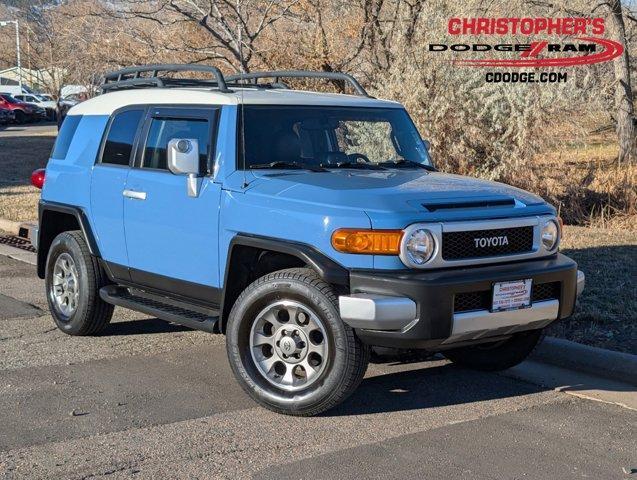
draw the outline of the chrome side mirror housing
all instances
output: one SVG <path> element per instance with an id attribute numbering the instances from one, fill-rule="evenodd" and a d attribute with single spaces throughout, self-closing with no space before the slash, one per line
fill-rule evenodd
<path id="1" fill-rule="evenodd" d="M 200 166 L 199 159 L 200 155 L 198 141 L 197 139 L 174 138 L 168 142 L 167 149 L 167 160 L 168 168 L 173 174 L 182 175 L 187 175 L 187 194 L 191 197 L 198 197 L 199 191 L 199 184 Z"/>

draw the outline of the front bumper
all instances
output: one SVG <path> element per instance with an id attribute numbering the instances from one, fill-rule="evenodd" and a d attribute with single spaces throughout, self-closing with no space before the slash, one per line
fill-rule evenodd
<path id="1" fill-rule="evenodd" d="M 544 259 L 481 267 L 448 269 L 431 272 L 400 271 L 396 272 L 354 271 L 350 273 L 350 295 L 339 296 L 339 305 L 342 319 L 355 329 L 362 340 L 370 345 L 405 348 L 441 349 L 451 345 L 469 344 L 506 336 L 519 331 L 541 328 L 556 320 L 571 316 L 576 297 L 584 288 L 584 274 L 578 271 L 576 263 L 564 255 L 558 254 Z M 551 293 L 534 299 L 531 308 L 504 312 L 491 312 L 488 308 L 461 308 L 455 297 L 470 295 L 488 299 L 494 282 L 508 281 L 531 278 L 534 286 L 551 286 Z"/>

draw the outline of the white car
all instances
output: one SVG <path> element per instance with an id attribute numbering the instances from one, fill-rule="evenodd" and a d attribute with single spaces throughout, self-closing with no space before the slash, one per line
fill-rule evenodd
<path id="1" fill-rule="evenodd" d="M 45 94 L 20 94 L 13 96 L 17 99 L 29 103 L 37 105 L 45 109 L 47 114 L 47 119 L 54 120 L 56 117 L 56 103 L 52 96 Z"/>

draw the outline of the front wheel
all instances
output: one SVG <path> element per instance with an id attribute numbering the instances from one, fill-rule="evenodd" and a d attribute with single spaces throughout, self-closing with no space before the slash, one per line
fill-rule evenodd
<path id="1" fill-rule="evenodd" d="M 442 352 L 444 356 L 455 363 L 468 368 L 484 371 L 498 371 L 510 368 L 520 363 L 526 359 L 539 343 L 543 336 L 543 329 L 517 333 L 510 338 L 498 342 L 481 344 L 473 346 L 463 347 Z"/>
<path id="2" fill-rule="evenodd" d="M 363 377 L 369 360 L 369 349 L 357 338 L 352 329 L 340 319 L 336 297 L 331 287 L 320 279 L 312 269 L 298 268 L 278 271 L 264 276 L 249 285 L 236 301 L 229 316 L 226 338 L 228 357 L 234 374 L 245 391 L 262 406 L 279 413 L 302 416 L 315 415 L 332 408 L 344 400 L 356 389 Z"/>

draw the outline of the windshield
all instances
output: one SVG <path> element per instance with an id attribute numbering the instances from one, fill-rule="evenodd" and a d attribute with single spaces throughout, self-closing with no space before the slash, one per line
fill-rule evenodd
<path id="1" fill-rule="evenodd" d="M 396 168 L 428 168 L 431 163 L 425 146 L 406 111 L 400 108 L 383 108 L 246 105 L 243 113 L 245 149 L 243 163 L 246 169 L 257 168 L 366 168 L 373 169 Z"/>
<path id="2" fill-rule="evenodd" d="M 10 95 L 8 94 L 2 94 L 1 96 L 9 103 L 13 104 L 20 103 L 20 102 Z"/>

